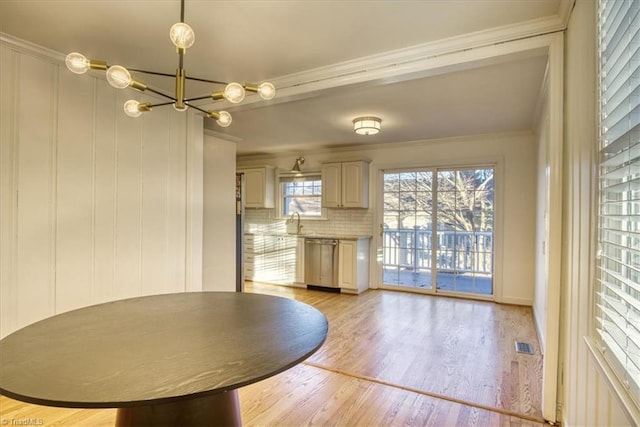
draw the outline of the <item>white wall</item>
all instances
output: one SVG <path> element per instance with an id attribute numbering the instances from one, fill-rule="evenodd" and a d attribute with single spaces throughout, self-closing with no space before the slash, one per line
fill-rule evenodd
<path id="1" fill-rule="evenodd" d="M 595 2 L 591 0 L 577 0 L 569 22 L 566 41 L 565 163 L 564 204 L 565 232 L 563 252 L 563 295 L 561 339 L 563 353 L 560 361 L 564 371 L 563 387 L 561 394 L 563 402 L 562 421 L 565 426 L 628 426 L 633 424 L 627 417 L 585 344 L 584 338 L 589 335 L 591 326 L 591 279 L 590 268 L 593 257 L 591 244 L 592 220 L 592 182 L 596 140 L 596 85 Z"/>
<path id="2" fill-rule="evenodd" d="M 370 219 L 372 223 L 368 233 L 374 236 L 373 247 L 378 243 L 376 211 L 379 198 L 377 194 L 378 170 L 402 167 L 426 167 L 483 164 L 497 162 L 496 200 L 500 207 L 496 219 L 502 226 L 496 229 L 496 254 L 500 268 L 495 271 L 496 291 L 496 300 L 500 302 L 528 305 L 533 304 L 534 288 L 534 248 L 536 168 L 535 140 L 533 134 L 526 133 L 464 137 L 409 143 L 396 143 L 345 149 L 339 149 L 279 156 L 253 157 L 239 160 L 239 166 L 267 164 L 289 170 L 298 155 L 304 155 L 306 161 L 303 170 L 318 171 L 322 162 L 361 159 L 371 160 L 370 175 L 370 206 L 368 215 L 359 211 L 353 215 L 353 220 Z M 376 263 L 372 262 L 370 278 L 373 287 L 380 282 L 376 274 Z M 350 220 L 346 214 L 339 216 L 342 222 Z M 372 260 L 376 252 L 372 250 Z"/>
<path id="3" fill-rule="evenodd" d="M 536 127 L 537 165 L 536 227 L 535 242 L 535 257 L 534 302 L 533 306 L 534 322 L 543 354 L 546 340 L 548 294 L 548 259 L 549 255 L 547 238 L 549 231 L 549 205 L 550 183 L 550 160 L 548 155 L 550 139 L 549 134 L 549 118 L 548 97 L 545 89 L 541 103 L 541 110 Z"/>
<path id="4" fill-rule="evenodd" d="M 138 119 L 128 118 L 122 110 L 123 101 L 130 98 L 148 99 L 146 95 L 131 91 L 116 91 L 105 80 L 87 75 L 79 76 L 70 73 L 56 54 L 19 41 L 3 37 L 0 46 L 0 126 L 1 130 L 0 287 L 0 336 L 5 335 L 21 327 L 53 314 L 96 303 L 140 295 L 201 289 L 202 223 L 202 152 L 202 118 L 176 112 L 171 108 L 159 108 Z"/>
<path id="5" fill-rule="evenodd" d="M 236 143 L 225 141 L 205 134 L 204 139 L 204 217 L 203 240 L 203 289 L 207 291 L 235 291 L 236 254 L 235 180 L 235 173 Z"/>

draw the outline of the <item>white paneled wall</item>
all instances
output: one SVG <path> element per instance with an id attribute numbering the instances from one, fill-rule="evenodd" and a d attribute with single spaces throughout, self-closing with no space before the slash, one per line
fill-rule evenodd
<path id="1" fill-rule="evenodd" d="M 70 73 L 58 59 L 31 46 L 3 38 L 0 47 L 1 165 L 0 292 L 0 337 L 49 315 L 100 302 L 150 294 L 201 289 L 202 242 L 202 118 L 176 112 L 171 108 L 158 108 L 138 119 L 128 118 L 121 109 L 124 101 L 130 98 L 143 99 L 138 92 L 114 90 L 102 79 L 87 75 L 79 76 Z"/>
<path id="2" fill-rule="evenodd" d="M 202 281 L 204 291 L 235 291 L 236 287 L 236 217 L 235 194 L 236 185 L 235 174 L 236 143 L 222 140 L 210 135 L 204 135 L 204 199 L 203 260 Z"/>
<path id="3" fill-rule="evenodd" d="M 565 230 L 563 288 L 563 325 L 561 336 L 563 351 L 561 358 L 562 371 L 561 396 L 562 401 L 561 420 L 565 426 L 628 426 L 632 425 L 589 351 L 584 339 L 591 333 L 592 318 L 591 277 L 590 272 L 592 257 L 590 234 L 592 230 L 592 183 L 596 138 L 596 52 L 595 48 L 596 8 L 594 0 L 578 0 L 572 12 L 567 33 L 565 128 L 565 172 L 566 180 L 564 184 L 565 204 Z"/>
<path id="4" fill-rule="evenodd" d="M 544 353 L 546 341 L 548 295 L 548 244 L 547 240 L 548 231 L 550 181 L 549 172 L 549 122 L 548 93 L 545 89 L 543 103 L 536 128 L 537 150 L 537 185 L 535 251 L 535 282 L 533 312 L 535 325 L 543 354 Z M 548 90 L 548 81 L 545 80 L 545 86 Z"/>

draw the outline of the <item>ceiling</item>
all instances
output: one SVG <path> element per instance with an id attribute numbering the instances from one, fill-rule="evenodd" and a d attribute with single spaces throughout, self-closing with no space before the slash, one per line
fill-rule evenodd
<path id="1" fill-rule="evenodd" d="M 563 29 L 573 0 L 367 0 L 229 1 L 186 0 L 185 20 L 195 31 L 196 41 L 185 56 L 186 75 L 216 80 L 248 82 L 273 81 L 278 91 L 273 101 L 245 100 L 244 104 L 210 103 L 206 108 L 227 109 L 234 117 L 230 128 L 219 128 L 212 119 L 205 119 L 205 126 L 212 135 L 238 142 L 238 155 L 288 152 L 303 155 L 306 151 L 338 146 L 409 141 L 467 135 L 530 130 L 547 62 L 545 50 L 487 58 L 467 52 L 513 39 L 520 39 Z M 167 33 L 171 25 L 179 20 L 180 4 L 179 0 L 0 0 L 0 32 L 61 52 L 79 51 L 90 58 L 106 60 L 110 64 L 174 74 L 178 59 Z M 374 136 L 360 136 L 353 133 L 351 119 L 363 115 L 373 115 L 382 118 L 382 132 Z M 150 86 L 173 93 L 173 79 L 142 76 Z M 209 94 L 213 86 L 188 82 L 187 96 Z M 470 59 L 459 59 L 439 67 L 444 58 L 465 57 Z"/>

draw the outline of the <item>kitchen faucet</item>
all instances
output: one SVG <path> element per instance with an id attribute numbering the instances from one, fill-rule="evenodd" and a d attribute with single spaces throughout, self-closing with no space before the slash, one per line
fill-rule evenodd
<path id="1" fill-rule="evenodd" d="M 297 216 L 297 223 L 296 234 L 300 234 L 303 226 L 300 223 L 300 216 L 299 212 L 296 211 L 291 214 L 289 220 L 288 218 L 287 223 L 293 223 L 294 221 L 294 217 Z"/>

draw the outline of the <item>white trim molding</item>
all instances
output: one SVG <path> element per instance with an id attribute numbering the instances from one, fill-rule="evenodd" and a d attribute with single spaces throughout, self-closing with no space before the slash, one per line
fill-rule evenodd
<path id="1" fill-rule="evenodd" d="M 564 38 L 563 33 L 557 33 L 552 35 L 548 49 L 549 63 L 548 113 L 549 117 L 549 143 L 547 152 L 549 172 L 548 216 L 547 247 L 548 258 L 547 275 L 548 284 L 545 355 L 543 363 L 542 410 L 545 420 L 555 422 L 557 418 L 557 395 L 560 325 L 560 300 L 562 277 L 562 249 L 563 163 L 564 129 L 563 125 L 564 97 L 563 83 L 564 79 Z"/>
<path id="2" fill-rule="evenodd" d="M 459 70 L 479 67 L 514 59 L 510 55 L 535 49 L 525 45 L 536 44 L 536 39 L 550 36 L 565 29 L 574 0 L 560 0 L 559 15 L 551 16 L 470 33 L 347 61 L 274 78 L 272 82 L 278 89 L 278 97 L 268 103 L 280 103 L 317 96 L 323 91 L 349 85 L 386 84 L 426 77 Z M 265 102 L 256 97 L 244 100 L 240 106 L 224 101 L 216 103 L 217 107 L 232 111 L 244 110 L 263 106 Z"/>
<path id="3" fill-rule="evenodd" d="M 601 374 L 612 393 L 629 419 L 636 425 L 640 425 L 640 409 L 631 399 L 623 383 L 611 368 L 595 341 L 588 337 L 584 337 L 584 340 L 591 356 L 598 370 Z"/>

